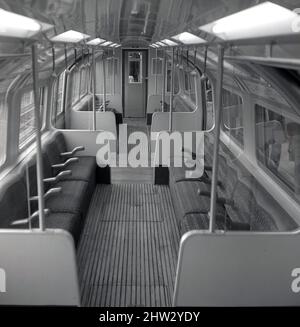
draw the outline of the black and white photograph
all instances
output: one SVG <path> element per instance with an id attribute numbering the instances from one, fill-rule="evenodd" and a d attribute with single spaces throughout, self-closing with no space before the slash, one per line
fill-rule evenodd
<path id="1" fill-rule="evenodd" d="M 244 320 L 258 309 L 300 309 L 300 0 L 10 0 L 0 0 L 0 317 L 6 312 L 12 318 L 22 318 L 16 312 L 31 313 L 31 320 L 41 310 L 54 309 L 46 314 L 53 320 L 55 311 L 75 310 L 67 318 L 75 320 L 82 313 L 94 315 L 86 325 L 140 326 L 159 323 L 199 325 L 207 319 L 228 318 L 245 309 Z"/>

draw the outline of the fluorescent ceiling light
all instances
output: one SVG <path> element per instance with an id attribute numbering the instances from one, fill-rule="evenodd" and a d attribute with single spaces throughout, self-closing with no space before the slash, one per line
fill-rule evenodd
<path id="1" fill-rule="evenodd" d="M 118 44 L 114 47 L 117 48 L 121 46 L 122 45 Z"/>
<path id="2" fill-rule="evenodd" d="M 114 42 L 108 41 L 107 41 L 103 43 L 102 42 L 101 46 L 108 46 L 112 44 Z"/>
<path id="3" fill-rule="evenodd" d="M 170 46 L 174 46 L 179 45 L 177 43 L 173 41 L 168 39 L 163 39 L 165 40 L 160 41 Z"/>
<path id="4" fill-rule="evenodd" d="M 296 32 L 293 28 L 298 17 L 297 13 L 271 2 L 265 2 L 250 8 L 228 16 L 198 28 L 204 31 L 214 34 L 225 40 L 244 39 L 277 35 L 291 34 Z"/>
<path id="5" fill-rule="evenodd" d="M 109 46 L 112 47 L 114 47 L 118 44 L 114 43 L 113 43 Z"/>
<path id="6" fill-rule="evenodd" d="M 72 43 L 78 43 L 89 38 L 90 36 L 73 30 L 69 30 L 54 37 L 50 39 L 53 42 Z"/>
<path id="7" fill-rule="evenodd" d="M 43 32 L 47 32 L 55 27 L 53 26 L 55 25 L 53 25 L 46 23 L 38 21 L 41 26 L 42 33 Z"/>
<path id="8" fill-rule="evenodd" d="M 187 44 L 198 44 L 207 42 L 203 39 L 191 33 L 187 32 L 182 32 L 184 33 L 181 33 L 172 37 L 174 39 L 182 43 Z"/>
<path id="9" fill-rule="evenodd" d="M 106 40 L 100 38 L 96 38 L 92 40 L 91 40 L 86 43 L 87 45 L 96 46 L 104 42 L 106 42 Z"/>
<path id="10" fill-rule="evenodd" d="M 30 38 L 34 36 L 40 32 L 42 28 L 41 24 L 37 21 L 31 18 L 13 13 L 2 9 L 0 9 L 0 36 L 18 38 Z"/>
<path id="11" fill-rule="evenodd" d="M 155 43 L 157 44 L 157 45 L 165 47 L 167 45 L 160 41 Z"/>

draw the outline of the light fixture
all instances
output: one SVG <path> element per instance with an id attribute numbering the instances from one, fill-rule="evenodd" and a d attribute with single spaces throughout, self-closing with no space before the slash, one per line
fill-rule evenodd
<path id="1" fill-rule="evenodd" d="M 101 46 L 108 46 L 112 44 L 114 42 L 108 41 L 107 41 L 103 43 L 102 42 Z"/>
<path id="2" fill-rule="evenodd" d="M 172 38 L 184 44 L 198 44 L 207 42 L 203 39 L 191 33 L 187 32 L 184 32 L 177 35 L 173 36 L 172 37 Z"/>
<path id="3" fill-rule="evenodd" d="M 91 40 L 86 43 L 87 45 L 96 46 L 102 43 L 106 42 L 106 40 L 100 38 L 96 38 L 92 40 Z"/>
<path id="4" fill-rule="evenodd" d="M 46 23 L 39 21 L 38 22 L 41 26 L 41 31 L 45 33 L 49 31 L 54 28 L 54 25 Z"/>
<path id="5" fill-rule="evenodd" d="M 169 46 L 174 46 L 179 45 L 177 43 L 173 41 L 168 39 L 163 39 L 165 40 L 160 41 L 168 45 Z"/>
<path id="6" fill-rule="evenodd" d="M 121 46 L 122 45 L 118 44 L 114 47 L 117 48 Z"/>
<path id="7" fill-rule="evenodd" d="M 266 37 L 276 35 L 281 35 L 295 33 L 293 29 L 293 23 L 297 20 L 298 16 L 297 13 L 268 1 L 263 3 L 241 11 L 218 20 L 198 28 L 201 30 L 214 34 L 224 40 L 245 39 L 260 37 Z"/>
<path id="8" fill-rule="evenodd" d="M 42 29 L 41 24 L 37 21 L 31 18 L 13 13 L 0 8 L 0 36 L 16 38 L 31 38 L 38 34 Z"/>
<path id="9" fill-rule="evenodd" d="M 70 30 L 53 37 L 50 39 L 52 42 L 71 43 L 78 43 L 82 41 L 87 40 L 90 36 L 86 34 L 72 30 Z"/>
<path id="10" fill-rule="evenodd" d="M 111 47 L 114 47 L 118 44 L 115 43 L 110 44 L 112 45 L 108 45 Z"/>
<path id="11" fill-rule="evenodd" d="M 164 47 L 166 46 L 166 44 L 160 41 L 155 43 L 158 45 Z"/>

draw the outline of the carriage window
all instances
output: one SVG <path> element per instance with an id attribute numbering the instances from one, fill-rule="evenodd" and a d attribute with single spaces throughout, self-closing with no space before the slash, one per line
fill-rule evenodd
<path id="1" fill-rule="evenodd" d="M 206 100 L 206 112 L 205 119 L 206 117 L 205 128 L 206 130 L 210 130 L 214 125 L 214 116 L 213 103 L 212 88 L 211 83 L 209 79 L 206 79 L 204 82 L 203 93 L 204 91 L 204 96 Z"/>
<path id="2" fill-rule="evenodd" d="M 87 70 L 85 69 L 81 69 L 80 80 L 80 98 L 82 98 L 86 93 L 86 80 L 87 76 L 86 74 Z"/>
<path id="3" fill-rule="evenodd" d="M 142 54 L 139 52 L 129 52 L 128 57 L 129 72 L 128 81 L 129 84 L 136 83 L 141 83 L 142 81 Z"/>
<path id="4" fill-rule="evenodd" d="M 20 120 L 19 141 L 19 149 L 22 149 L 28 142 L 34 138 L 35 125 L 34 108 L 34 97 L 33 92 L 32 90 L 23 94 L 21 99 L 20 114 Z"/>
<path id="5" fill-rule="evenodd" d="M 276 176 L 295 196 L 300 201 L 300 122 L 287 117 L 283 114 L 279 114 L 260 105 L 255 105 L 256 127 L 256 153 L 258 161 L 262 166 L 266 168 Z"/>
<path id="6" fill-rule="evenodd" d="M 167 61 L 167 65 L 166 80 L 166 89 L 167 93 L 170 93 L 171 87 L 171 72 L 172 66 L 171 61 Z M 174 76 L 174 94 L 178 94 L 179 90 L 179 84 L 178 73 L 175 69 Z"/>
<path id="7" fill-rule="evenodd" d="M 185 90 L 188 95 L 193 103 L 196 103 L 196 97 L 195 80 L 195 76 L 192 74 L 188 72 L 184 72 L 184 84 Z"/>
<path id="8" fill-rule="evenodd" d="M 64 77 L 64 73 L 62 73 L 56 81 L 54 86 L 53 88 L 52 107 L 52 119 L 54 119 L 58 116 L 63 112 L 63 97 Z"/>
<path id="9" fill-rule="evenodd" d="M 163 69 L 163 59 L 161 58 L 153 58 L 152 61 L 152 75 L 162 75 Z"/>
<path id="10" fill-rule="evenodd" d="M 59 78 L 57 84 L 58 82 L 57 89 L 57 93 L 56 110 L 56 115 L 58 115 L 63 112 L 63 100 L 64 82 L 64 78 L 65 74 L 63 73 L 61 74 L 60 74 Z"/>
<path id="11" fill-rule="evenodd" d="M 243 147 L 244 143 L 243 128 L 243 102 L 240 96 L 225 89 L 223 89 L 222 97 L 223 111 L 223 121 L 224 129 L 223 127 L 224 132 L 230 136 L 236 143 Z"/>
<path id="12" fill-rule="evenodd" d="M 72 91 L 72 104 L 75 104 L 78 100 L 79 102 L 80 91 L 79 93 L 80 81 L 80 72 L 79 70 L 75 68 L 72 75 L 72 86 L 73 84 Z"/>
<path id="13" fill-rule="evenodd" d="M 118 76 L 118 62 L 119 64 L 118 58 L 113 57 L 106 59 L 106 90 L 107 94 L 113 94 L 115 93 L 116 81 L 116 76 Z"/>
<path id="14" fill-rule="evenodd" d="M 192 77 L 188 72 L 184 72 L 184 81 L 185 91 L 190 91 L 192 82 Z"/>
<path id="15" fill-rule="evenodd" d="M 0 141 L 1 139 L 0 146 L 0 164 L 1 166 L 4 162 L 6 157 L 6 150 L 7 130 L 7 104 L 5 100 L 5 94 L 2 94 L 0 98 Z"/>

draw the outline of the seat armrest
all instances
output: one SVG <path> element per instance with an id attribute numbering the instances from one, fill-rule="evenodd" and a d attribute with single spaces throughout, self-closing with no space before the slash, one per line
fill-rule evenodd
<path id="1" fill-rule="evenodd" d="M 72 150 L 68 152 L 61 153 L 60 156 L 63 157 L 73 156 L 74 154 L 78 152 L 86 150 L 85 149 L 85 147 L 83 146 L 80 146 L 76 147 Z"/>
<path id="2" fill-rule="evenodd" d="M 39 211 L 34 212 L 29 218 L 28 218 L 20 220 L 13 221 L 11 224 L 11 226 L 16 226 L 20 225 L 27 224 L 33 220 L 39 217 Z M 47 215 L 51 212 L 50 211 L 49 209 L 44 209 L 44 214 Z"/>
<path id="3" fill-rule="evenodd" d="M 79 158 L 77 157 L 73 157 L 68 159 L 64 162 L 65 163 L 52 165 L 52 168 L 56 168 L 56 169 L 68 167 L 67 166 L 72 163 L 80 161 L 79 160 Z"/>
<path id="4" fill-rule="evenodd" d="M 56 188 L 52 188 L 47 191 L 44 195 L 44 198 L 47 199 L 53 195 L 60 193 L 62 191 L 62 187 L 58 187 Z M 38 196 L 35 196 L 30 198 L 31 201 L 36 201 L 38 200 Z"/>
<path id="5" fill-rule="evenodd" d="M 63 177 L 67 176 L 72 175 L 72 171 L 71 170 L 68 170 L 60 172 L 57 176 L 51 178 L 47 178 L 43 180 L 46 183 L 55 183 L 62 179 Z"/>

